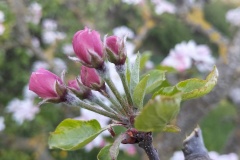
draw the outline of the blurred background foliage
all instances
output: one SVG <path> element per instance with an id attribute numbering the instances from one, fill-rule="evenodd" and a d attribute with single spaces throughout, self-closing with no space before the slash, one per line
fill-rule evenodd
<path id="1" fill-rule="evenodd" d="M 141 34 L 141 29 L 146 23 L 150 23 L 146 30 L 147 31 L 136 50 L 141 52 L 149 50 L 153 53 L 151 59 L 157 66 L 167 56 L 170 50 L 178 43 L 194 39 L 199 44 L 207 44 L 211 49 L 215 57 L 219 57 L 218 45 L 214 43 L 205 35 L 189 25 L 176 15 L 165 13 L 161 15 L 156 14 L 153 9 L 154 6 L 148 1 L 143 5 L 130 5 L 119 0 L 56 0 L 52 1 L 46 0 L 37 1 L 33 0 L 20 0 L 21 5 L 14 6 L 13 3 L 17 3 L 16 0 L 4 0 L 0 2 L 0 9 L 5 15 L 5 21 L 3 22 L 5 29 L 4 33 L 0 37 L 0 115 L 5 117 L 5 123 L 6 127 L 4 131 L 0 132 L 0 160 L 25 160 L 40 159 L 44 156 L 51 159 L 62 160 L 95 159 L 99 149 L 96 148 L 89 152 L 83 150 L 72 152 L 68 152 L 57 150 L 48 150 L 47 145 L 47 139 L 49 132 L 54 131 L 55 127 L 65 118 L 79 116 L 78 109 L 61 105 L 45 104 L 41 106 L 40 111 L 32 121 L 26 121 L 21 125 L 17 124 L 12 118 L 11 114 L 6 112 L 6 107 L 13 98 L 23 99 L 23 88 L 28 83 L 29 77 L 32 71 L 32 66 L 34 62 L 41 59 L 37 52 L 33 50 L 27 38 L 36 37 L 39 41 L 39 47 L 48 61 L 52 61 L 56 57 L 63 59 L 68 67 L 67 80 L 79 74 L 79 65 L 69 60 L 62 49 L 65 44 L 70 44 L 74 33 L 78 30 L 83 29 L 85 25 L 101 32 L 102 37 L 106 34 L 111 35 L 113 28 L 124 25 L 132 29 L 136 35 Z M 236 116 L 236 111 L 232 103 L 224 99 L 217 108 L 210 112 L 206 118 L 202 121 L 201 125 L 205 139 L 206 147 L 210 150 L 214 150 L 220 152 L 223 150 L 226 139 L 235 127 L 234 118 Z M 203 11 L 205 16 L 204 19 L 210 23 L 226 37 L 231 38 L 234 34 L 234 29 L 225 20 L 225 14 L 230 9 L 236 7 L 236 4 L 229 3 L 225 3 L 219 0 L 214 0 L 204 5 Z M 42 36 L 43 32 L 42 25 L 43 19 L 53 19 L 58 23 L 57 30 L 65 33 L 67 37 L 50 44 L 45 43 Z M 27 13 L 27 7 L 34 2 L 38 2 L 42 7 L 42 15 L 39 24 L 19 22 L 19 14 Z M 140 159 L 138 155 L 131 156 L 122 151 L 118 159 L 130 159 L 128 160 Z M 152 21 L 147 21 L 149 16 Z M 39 100 L 34 101 L 37 104 Z M 199 74 L 195 72 L 193 75 Z"/>

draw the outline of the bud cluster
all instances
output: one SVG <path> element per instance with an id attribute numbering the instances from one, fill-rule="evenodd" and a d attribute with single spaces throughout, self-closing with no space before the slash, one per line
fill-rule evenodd
<path id="1" fill-rule="evenodd" d="M 127 56 L 125 45 L 125 38 L 121 38 L 116 36 L 106 36 L 102 42 L 99 32 L 86 28 L 75 33 L 72 43 L 74 51 L 78 60 L 82 64 L 79 77 L 66 83 L 56 75 L 44 69 L 40 69 L 35 72 L 33 72 L 30 78 L 30 82 L 29 89 L 34 92 L 46 102 L 52 102 L 57 103 L 64 102 L 68 104 L 76 104 L 76 103 L 82 107 L 98 113 L 109 117 L 127 125 L 132 125 L 130 119 L 135 114 L 133 108 L 132 100 L 129 91 L 125 76 L 125 64 Z M 115 67 L 121 78 L 126 94 L 127 95 L 121 95 L 114 84 L 109 74 L 109 69 L 106 61 L 108 61 L 115 64 Z M 103 103 L 92 91 L 93 90 L 97 91 L 107 98 L 111 103 L 110 107 Z M 91 102 L 91 104 L 86 103 L 85 99 Z M 94 102 L 98 107 L 92 105 Z"/>

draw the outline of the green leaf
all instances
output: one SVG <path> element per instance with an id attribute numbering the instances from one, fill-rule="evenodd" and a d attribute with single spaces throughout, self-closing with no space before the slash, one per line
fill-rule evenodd
<path id="1" fill-rule="evenodd" d="M 116 160 L 119 153 L 119 147 L 121 143 L 124 138 L 124 134 L 121 134 L 114 142 L 113 144 L 106 146 L 100 150 L 100 151 L 97 156 L 98 160 Z"/>
<path id="2" fill-rule="evenodd" d="M 153 70 L 148 73 L 150 76 L 148 81 L 146 93 L 149 93 L 153 91 L 162 84 L 162 83 L 165 79 L 165 71 L 157 70 Z"/>
<path id="3" fill-rule="evenodd" d="M 156 69 L 168 72 L 168 73 L 172 72 L 176 72 L 178 71 L 174 68 L 169 66 L 165 66 L 159 65 L 155 67 Z"/>
<path id="4" fill-rule="evenodd" d="M 179 111 L 180 107 L 180 102 L 181 100 L 180 95 L 170 96 L 157 96 L 153 99 L 150 100 L 145 106 L 141 112 L 135 119 L 135 128 L 140 131 L 144 131 L 147 132 L 151 131 L 155 131 L 160 132 L 158 131 L 163 131 L 166 126 L 170 124 L 170 123 L 177 115 Z"/>
<path id="5" fill-rule="evenodd" d="M 140 65 L 140 70 L 144 69 L 144 67 L 145 67 L 147 62 L 150 58 L 152 54 L 150 51 L 145 51 L 145 52 L 141 54 Z"/>
<path id="6" fill-rule="evenodd" d="M 166 125 L 163 129 L 164 132 L 175 132 L 173 133 L 177 132 L 180 132 L 182 130 L 180 128 L 174 125 Z"/>
<path id="7" fill-rule="evenodd" d="M 139 78 L 140 64 L 140 54 L 138 53 L 137 57 L 131 71 L 130 84 L 130 93 L 133 94 L 133 92 L 136 86 L 139 82 Z"/>
<path id="8" fill-rule="evenodd" d="M 195 78 L 186 80 L 178 83 L 176 86 L 182 93 L 182 100 L 186 100 L 203 96 L 203 95 L 207 94 L 213 89 L 217 82 L 218 75 L 218 71 L 216 67 L 216 65 L 214 68 L 207 77 L 206 80 L 200 80 Z"/>
<path id="9" fill-rule="evenodd" d="M 110 156 L 110 152 L 109 151 L 112 145 L 108 145 L 104 147 L 103 147 L 98 154 L 97 157 L 98 160 L 112 160 Z"/>
<path id="10" fill-rule="evenodd" d="M 110 148 L 110 158 L 111 156 L 112 160 L 116 160 L 119 153 L 119 147 L 122 141 L 122 139 L 123 141 L 125 137 L 124 134 L 120 134 L 122 135 L 119 135 Z"/>
<path id="11" fill-rule="evenodd" d="M 83 147 L 94 139 L 102 132 L 107 129 L 105 128 L 102 129 L 98 121 L 94 119 L 93 120 L 85 121 L 78 120 L 72 119 L 66 119 L 59 124 L 54 132 L 50 133 L 50 136 L 48 142 L 50 149 L 54 148 L 58 148 L 64 150 L 75 150 Z"/>
<path id="12" fill-rule="evenodd" d="M 146 75 L 137 85 L 134 90 L 133 95 L 133 101 L 136 106 L 141 109 L 143 106 L 143 101 L 145 94 L 146 89 L 148 81 L 150 75 Z"/>
<path id="13" fill-rule="evenodd" d="M 157 96 L 158 95 L 170 96 L 177 95 L 175 94 L 182 92 L 175 86 L 170 86 L 166 87 L 163 87 L 158 91 L 154 93 L 153 97 Z"/>
<path id="14" fill-rule="evenodd" d="M 127 58 L 126 63 L 126 78 L 128 85 L 130 84 L 131 74 L 131 66 L 129 58 Z"/>

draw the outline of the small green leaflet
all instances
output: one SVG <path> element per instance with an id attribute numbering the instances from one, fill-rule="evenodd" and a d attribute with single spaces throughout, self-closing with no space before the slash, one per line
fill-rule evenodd
<path id="1" fill-rule="evenodd" d="M 48 141 L 49 147 L 50 149 L 57 148 L 64 150 L 70 150 L 70 151 L 79 149 L 83 147 L 94 139 L 102 132 L 108 128 L 101 128 L 101 127 L 98 121 L 94 119 L 93 120 L 85 121 L 78 120 L 72 119 L 65 119 L 59 124 L 54 132 L 50 133 L 50 136 Z"/>
<path id="2" fill-rule="evenodd" d="M 149 51 L 146 51 L 141 54 L 140 65 L 140 71 L 144 69 L 146 65 L 146 64 L 152 55 L 153 54 Z"/>
<path id="3" fill-rule="evenodd" d="M 171 122 L 177 115 L 179 111 L 180 107 L 180 104 L 181 100 L 180 95 L 170 96 L 159 96 L 159 95 L 152 99 L 145 105 L 140 113 L 135 119 L 135 128 L 140 131 L 146 131 L 144 132 L 155 131 L 157 132 L 167 130 L 168 126 Z"/>
<path id="4" fill-rule="evenodd" d="M 137 85 L 134 90 L 133 95 L 133 101 L 136 107 L 137 106 L 140 110 L 143 106 L 143 101 L 145 94 L 146 89 L 148 81 L 150 75 L 146 75 Z"/>
<path id="5" fill-rule="evenodd" d="M 131 63 L 128 57 L 126 60 L 126 71 L 125 75 L 126 73 L 126 78 L 128 86 L 130 85 L 131 73 Z"/>
<path id="6" fill-rule="evenodd" d="M 218 75 L 218 71 L 215 65 L 213 69 L 207 77 L 206 80 L 202 80 L 194 78 L 190 79 L 180 82 L 176 85 L 177 89 L 181 91 L 182 93 L 182 100 L 186 100 L 194 98 L 197 98 L 209 93 L 214 87 L 217 83 Z"/>
<path id="7" fill-rule="evenodd" d="M 108 145 L 104 147 L 103 147 L 98 154 L 97 157 L 98 160 L 112 160 L 110 156 L 110 152 L 109 151 L 112 145 Z"/>
<path id="8" fill-rule="evenodd" d="M 153 97 L 158 96 L 156 95 L 172 96 L 178 93 L 180 93 L 182 97 L 182 100 L 186 100 L 194 98 L 197 98 L 209 93 L 214 87 L 216 85 L 218 76 L 218 71 L 216 67 L 213 68 L 213 69 L 207 77 L 206 80 L 201 80 L 196 78 L 188 79 L 184 81 L 179 82 L 177 85 L 173 86 L 171 86 L 161 87 L 162 85 L 160 87 L 160 89 L 154 93 Z M 163 80 L 162 84 L 165 82 Z"/>
<path id="9" fill-rule="evenodd" d="M 139 82 L 139 78 L 140 66 L 140 55 L 138 52 L 137 57 L 133 66 L 132 67 L 131 71 L 130 84 L 130 93 L 133 94 L 133 92 L 136 86 Z"/>
<path id="10" fill-rule="evenodd" d="M 124 134 L 122 134 L 118 136 L 116 140 L 115 140 L 113 144 L 106 146 L 103 148 L 101 150 L 98 154 L 98 157 L 97 155 L 98 160 L 117 160 L 117 157 L 119 153 L 119 147 L 122 141 L 125 137 Z"/>
<path id="11" fill-rule="evenodd" d="M 182 91 L 178 90 L 176 86 L 169 86 L 167 87 L 163 87 L 158 91 L 154 93 L 153 97 L 157 96 L 157 95 L 172 96 L 176 94 L 181 92 Z"/>
<path id="12" fill-rule="evenodd" d="M 147 86 L 146 93 L 150 93 L 156 89 L 160 86 L 161 86 L 162 82 L 166 79 L 165 76 L 165 71 L 157 70 L 150 70 L 152 71 L 148 72 L 149 76 L 150 74 Z"/>

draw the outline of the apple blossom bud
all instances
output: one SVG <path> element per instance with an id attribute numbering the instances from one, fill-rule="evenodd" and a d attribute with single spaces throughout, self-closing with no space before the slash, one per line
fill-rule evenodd
<path id="1" fill-rule="evenodd" d="M 56 75 L 49 71 L 44 69 L 40 69 L 31 74 L 29 84 L 29 90 L 33 91 L 34 92 L 40 97 L 44 99 L 54 100 L 52 101 L 54 102 L 59 102 L 64 101 L 64 97 L 66 93 L 66 88 L 63 83 L 61 79 Z"/>
<path id="2" fill-rule="evenodd" d="M 90 28 L 85 27 L 85 29 L 80 31 L 76 32 L 73 38 L 72 45 L 73 43 L 73 48 L 75 53 L 80 60 L 82 64 L 88 67 L 93 68 L 98 68 L 102 66 L 104 62 L 105 55 L 103 49 L 103 44 L 100 38 L 100 34 L 97 31 L 93 30 L 88 29 Z"/>
<path id="3" fill-rule="evenodd" d="M 84 85 L 92 89 L 97 90 L 101 90 L 105 88 L 105 84 L 101 77 L 98 75 L 97 70 L 93 68 L 89 68 L 85 66 L 82 66 L 81 68 L 81 72 L 80 74 L 81 80 L 83 84 Z"/>
<path id="4" fill-rule="evenodd" d="M 105 43 L 105 47 L 107 52 L 108 58 L 109 61 L 117 65 L 121 65 L 125 63 L 127 57 L 126 54 L 126 50 L 124 44 L 124 39 L 122 39 L 116 36 L 109 36 L 108 38 L 107 36 Z"/>
<path id="5" fill-rule="evenodd" d="M 68 89 L 70 89 L 75 95 L 81 99 L 84 99 L 89 98 L 87 97 L 91 95 L 91 90 L 81 84 L 78 79 L 76 79 L 68 81 Z"/>

